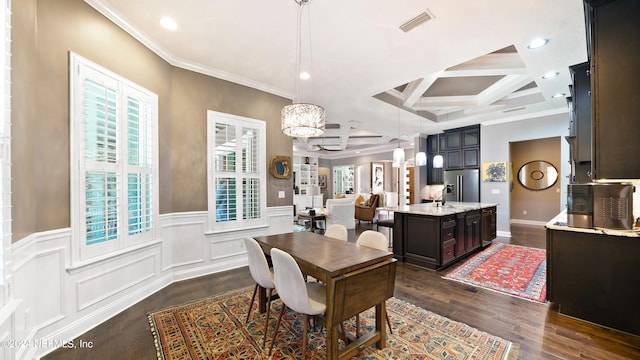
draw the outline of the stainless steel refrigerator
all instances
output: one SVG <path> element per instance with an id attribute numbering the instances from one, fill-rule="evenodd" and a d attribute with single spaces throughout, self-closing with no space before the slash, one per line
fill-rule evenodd
<path id="1" fill-rule="evenodd" d="M 444 180 L 445 188 L 449 185 L 450 191 L 445 192 L 445 201 L 472 202 L 480 202 L 480 175 L 478 169 L 467 169 L 465 170 L 452 170 L 444 171 Z"/>

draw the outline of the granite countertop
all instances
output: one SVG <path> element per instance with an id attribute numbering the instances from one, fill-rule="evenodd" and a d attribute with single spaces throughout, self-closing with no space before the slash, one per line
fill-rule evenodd
<path id="1" fill-rule="evenodd" d="M 487 203 L 465 202 L 446 202 L 444 206 L 442 206 L 438 203 L 434 202 L 432 203 L 425 203 L 409 205 L 380 207 L 379 210 L 384 211 L 391 211 L 401 213 L 435 216 L 445 216 L 475 210 L 497 206 L 499 204 Z"/>
<path id="2" fill-rule="evenodd" d="M 606 228 L 587 228 L 569 227 L 567 224 L 567 215 L 566 210 L 559 214 L 551 220 L 545 225 L 546 228 L 555 230 L 568 231 L 579 233 L 601 234 L 606 235 L 619 236 L 636 237 L 640 237 L 640 228 L 635 227 L 630 230 L 604 229 Z"/>

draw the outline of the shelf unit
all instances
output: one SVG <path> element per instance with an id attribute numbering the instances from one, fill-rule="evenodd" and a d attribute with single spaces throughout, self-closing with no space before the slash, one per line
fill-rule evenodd
<path id="1" fill-rule="evenodd" d="M 301 192 L 309 186 L 313 186 L 318 185 L 318 158 L 309 156 L 301 155 L 293 155 L 293 170 L 296 174 L 295 179 L 295 185 L 299 188 Z"/>

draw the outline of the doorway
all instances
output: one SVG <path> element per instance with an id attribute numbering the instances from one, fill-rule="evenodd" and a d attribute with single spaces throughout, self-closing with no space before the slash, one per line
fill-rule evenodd
<path id="1" fill-rule="evenodd" d="M 519 181 L 518 174 L 521 168 L 524 172 L 527 168 L 525 165 L 535 161 L 544 161 L 552 165 L 559 171 L 561 163 L 561 136 L 515 142 L 510 142 L 509 147 L 512 167 L 511 172 L 510 213 L 511 223 L 538 225 L 544 225 L 561 211 L 560 206 L 561 182 L 559 178 L 552 185 L 543 189 L 534 190 Z"/>

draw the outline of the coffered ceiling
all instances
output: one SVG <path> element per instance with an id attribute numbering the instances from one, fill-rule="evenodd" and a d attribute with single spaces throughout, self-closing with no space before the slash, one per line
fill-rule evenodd
<path id="1" fill-rule="evenodd" d="M 316 151 L 322 158 L 352 155 L 356 151 L 375 151 L 409 145 L 418 134 L 433 134 L 446 129 L 469 125 L 519 121 L 568 112 L 564 96 L 553 98 L 557 94 L 568 94 L 569 66 L 586 61 L 586 44 L 582 0 L 490 0 L 484 1 L 452 0 L 311 0 L 303 24 L 301 68 L 311 68 L 311 80 L 299 81 L 296 76 L 296 28 L 299 5 L 293 0 L 84 0 L 173 65 L 196 71 L 303 102 L 310 102 L 323 106 L 327 115 L 327 130 L 321 138 L 295 139 L 295 151 Z M 171 16 L 178 24 L 177 30 L 167 31 L 158 24 L 162 16 Z M 549 39 L 548 45 L 537 49 L 527 49 L 528 42 L 538 37 Z M 426 20 L 407 32 L 400 27 L 420 15 Z M 542 75 L 550 71 L 559 73 L 554 79 L 543 79 Z"/>

